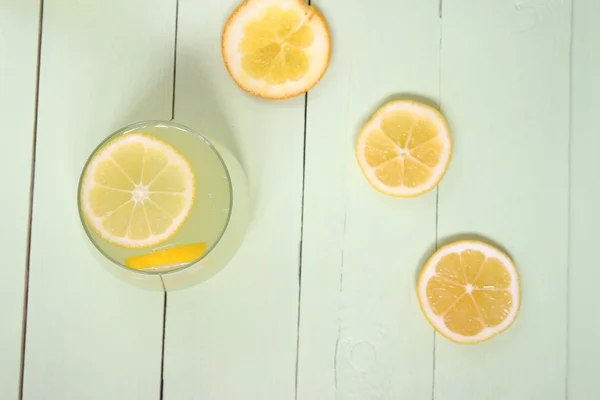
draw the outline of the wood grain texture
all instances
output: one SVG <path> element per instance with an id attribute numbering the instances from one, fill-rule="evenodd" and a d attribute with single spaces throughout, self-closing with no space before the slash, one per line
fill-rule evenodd
<path id="1" fill-rule="evenodd" d="M 488 342 L 471 346 L 456 345 L 440 336 L 436 337 L 435 400 L 464 399 L 513 400 L 548 399 L 565 399 L 566 363 L 568 202 L 569 172 L 569 126 L 570 2 L 561 0 L 472 2 L 468 0 L 443 2 L 441 104 L 454 132 L 455 148 L 452 167 L 439 188 L 439 234 L 442 243 L 457 237 L 482 237 L 505 248 L 515 261 L 521 276 L 522 304 L 520 315 L 512 328 Z"/>
<path id="2" fill-rule="evenodd" d="M 600 278 L 596 251 L 598 238 L 597 230 L 600 225 L 600 182 L 597 177 L 600 166 L 598 151 L 600 147 L 600 132 L 597 121 L 597 116 L 600 109 L 600 34 L 597 23 L 600 12 L 600 3 L 593 0 L 574 0 L 573 18 L 572 67 L 571 182 L 570 268 L 569 305 L 569 357 L 568 400 L 581 400 L 600 398 L 600 388 L 597 384 L 598 362 L 600 358 L 600 315 L 598 311 L 598 282 Z"/>
<path id="3" fill-rule="evenodd" d="M 19 389 L 23 312 L 24 284 L 27 254 L 30 193 L 35 106 L 39 17 L 40 8 L 39 0 L 26 0 L 18 2 L 0 0 L 0 119 L 3 125 L 0 131 L 5 145 L 5 150 L 0 158 L 0 194 L 4 211 L 4 219 L 0 233 L 0 252 L 3 256 L 3 273 L 0 282 L 0 317 L 2 321 L 0 332 L 0 398 L 7 399 L 17 398 Z"/>
<path id="4" fill-rule="evenodd" d="M 229 146 L 239 157 L 248 176 L 253 206 L 252 221 L 243 244 L 230 264 L 217 275 L 196 287 L 168 294 L 164 387 L 165 399 L 294 399 L 297 328 L 299 246 L 301 216 L 304 101 L 303 96 L 283 101 L 262 100 L 243 92 L 229 77 L 221 57 L 221 33 L 228 16 L 240 3 L 236 1 L 208 0 L 202 1 L 180 0 L 177 57 L 175 119 Z"/>
<path id="5" fill-rule="evenodd" d="M 103 268 L 107 262 L 92 245 L 85 234 L 78 217 L 76 198 L 79 175 L 88 156 L 99 142 L 114 130 L 130 122 L 143 119 L 170 119 L 171 115 L 175 18 L 175 1 L 143 0 L 77 1 L 45 0 L 44 8 L 36 172 L 35 179 L 28 322 L 25 360 L 24 399 L 155 399 L 159 397 L 162 335 L 163 294 L 139 290 L 116 279 Z"/>
<path id="6" fill-rule="evenodd" d="M 438 97 L 440 23 L 437 0 L 415 1 L 402 0 L 386 2 L 384 7 L 370 7 L 359 1 L 313 1 L 329 21 L 334 46 L 330 68 L 322 81 L 308 96 L 306 159 L 302 268 L 302 287 L 299 352 L 298 399 L 431 399 L 433 330 L 422 317 L 416 298 L 415 286 L 417 270 L 422 260 L 435 247 L 436 211 L 436 191 L 415 199 L 396 199 L 377 193 L 367 182 L 356 163 L 354 145 L 359 130 L 373 112 L 387 101 L 396 98 L 417 98 L 435 104 Z M 410 41 L 410 45 L 402 45 L 405 39 Z"/>

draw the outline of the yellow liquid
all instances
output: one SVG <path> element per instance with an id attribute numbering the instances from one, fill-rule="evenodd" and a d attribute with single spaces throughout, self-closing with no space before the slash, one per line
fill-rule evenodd
<path id="1" fill-rule="evenodd" d="M 172 238 L 154 247 L 139 250 L 127 249 L 109 243 L 96 234 L 87 225 L 85 228 L 93 243 L 114 265 L 109 268 L 120 277 L 139 286 L 152 289 L 167 290 L 189 286 L 209 277 L 222 268 L 234 254 L 241 239 L 247 217 L 247 194 L 245 178 L 239 164 L 227 150 L 212 141 L 208 141 L 184 127 L 169 122 L 146 122 L 125 127 L 108 140 L 132 133 L 141 133 L 154 136 L 168 143 L 189 160 L 196 179 L 196 189 L 194 205 L 189 217 L 177 234 Z M 190 244 L 206 242 L 207 254 L 195 265 L 176 265 L 139 271 L 131 270 L 125 266 L 125 260 L 130 257 L 149 253 L 168 247 Z M 214 146 L 219 146 L 219 151 Z"/>

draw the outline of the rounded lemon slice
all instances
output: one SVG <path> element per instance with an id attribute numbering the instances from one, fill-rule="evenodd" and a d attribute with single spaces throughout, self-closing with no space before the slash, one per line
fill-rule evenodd
<path id="1" fill-rule="evenodd" d="M 380 108 L 364 126 L 358 136 L 356 146 L 356 155 L 358 163 L 369 183 L 380 192 L 394 197 L 414 197 L 429 191 L 438 185 L 447 170 L 451 158 L 452 148 L 452 140 L 447 122 L 439 111 L 425 104 L 412 101 L 392 101 Z"/>
<path id="2" fill-rule="evenodd" d="M 487 340 L 508 329 L 517 317 L 521 302 L 519 276 L 515 265 L 507 255 L 491 245 L 477 241 L 458 241 L 441 248 L 428 260 L 423 269 L 418 282 L 418 298 L 420 306 L 425 316 L 434 328 L 445 337 L 457 343 L 474 343 Z"/>
<path id="3" fill-rule="evenodd" d="M 133 249 L 146 248 L 165 242 L 175 235 L 188 218 L 194 204 L 195 188 L 195 176 L 187 159 L 170 145 L 154 136 L 137 133 L 128 133 L 111 140 L 95 153 L 87 165 L 83 177 L 80 192 L 80 200 L 82 212 L 87 225 L 104 240 L 121 247 Z"/>
<path id="4" fill-rule="evenodd" d="M 326 71 L 330 60 L 331 44 L 328 26 L 322 15 L 312 7 L 305 4 L 303 0 L 247 0 L 231 15 L 224 28 L 222 40 L 222 55 L 229 74 L 238 85 L 246 91 L 264 98 L 275 99 L 289 98 L 306 92 L 319 82 Z"/>

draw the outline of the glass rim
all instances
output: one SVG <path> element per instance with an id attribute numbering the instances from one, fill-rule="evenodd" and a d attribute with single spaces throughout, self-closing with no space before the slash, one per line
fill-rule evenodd
<path id="1" fill-rule="evenodd" d="M 126 271 L 136 274 L 150 276 L 156 276 L 160 277 L 181 272 L 191 267 L 200 262 L 207 257 L 222 240 L 230 224 L 234 205 L 233 186 L 231 175 L 228 167 L 221 154 L 210 139 L 187 126 L 177 123 L 172 120 L 143 120 L 122 126 L 103 139 L 94 149 L 88 157 L 81 171 L 78 185 L 77 196 L 77 205 L 80 221 L 89 240 L 100 253 L 110 262 Z M 131 268 L 124 265 L 108 255 L 96 242 L 92 236 L 90 229 L 84 217 L 81 204 L 81 190 L 85 173 L 91 161 L 98 152 L 109 142 L 118 136 L 127 134 L 142 126 L 153 124 L 170 126 L 190 134 L 207 144 L 217 157 L 219 161 L 224 169 L 229 189 L 229 209 L 223 228 L 214 242 L 200 257 L 190 262 L 183 263 L 177 267 L 164 271 L 150 271 Z M 166 247 L 159 247 L 155 250 L 147 254 L 150 254 L 161 249 Z M 120 246 L 107 242 L 112 245 L 119 247 Z"/>

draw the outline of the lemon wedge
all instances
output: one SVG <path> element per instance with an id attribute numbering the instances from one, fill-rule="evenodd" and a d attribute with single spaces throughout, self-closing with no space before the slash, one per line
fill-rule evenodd
<path id="1" fill-rule="evenodd" d="M 191 244 L 160 249 L 144 255 L 130 257 L 125 260 L 125 265 L 131 268 L 139 270 L 161 267 L 171 267 L 192 262 L 200 258 L 206 251 L 206 243 L 194 243 L 196 244 Z"/>

